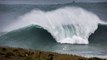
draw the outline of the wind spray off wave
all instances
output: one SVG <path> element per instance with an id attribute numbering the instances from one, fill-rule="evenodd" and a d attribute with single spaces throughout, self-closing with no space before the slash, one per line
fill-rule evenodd
<path id="1" fill-rule="evenodd" d="M 26 26 L 30 25 L 31 24 L 39 25 L 40 26 L 47 30 L 56 40 L 59 43 L 63 43 L 78 44 L 87 44 L 89 43 L 88 39 L 91 34 L 95 32 L 94 31 L 98 28 L 98 24 L 101 23 L 102 23 L 100 19 L 93 13 L 85 10 L 79 7 L 63 7 L 65 8 L 60 8 L 55 10 L 46 12 L 39 10 L 36 9 L 28 13 L 23 16 L 20 17 L 17 22 L 7 27 L 9 28 L 5 29 L 6 30 L 10 31 L 16 29 Z"/>

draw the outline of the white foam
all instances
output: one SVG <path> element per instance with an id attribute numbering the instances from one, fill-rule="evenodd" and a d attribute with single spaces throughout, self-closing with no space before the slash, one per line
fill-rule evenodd
<path id="1" fill-rule="evenodd" d="M 60 8 L 52 11 L 45 12 L 40 10 L 33 10 L 30 12 L 20 17 L 19 17 L 18 21 L 8 26 L 5 30 L 6 31 L 8 30 L 9 31 L 20 28 L 26 26 L 31 25 L 29 24 L 33 24 L 40 25 L 41 26 L 49 32 L 50 32 L 52 36 L 56 39 L 57 42 L 62 43 L 78 44 L 86 44 L 90 43 L 88 41 L 89 36 L 98 28 L 98 24 L 102 22 L 101 21 L 98 16 L 91 12 L 85 10 L 85 9 L 78 7 L 62 7 L 64 8 Z"/>
<path id="2" fill-rule="evenodd" d="M 68 37 L 65 38 L 58 42 L 61 43 L 68 43 L 69 42 L 71 44 L 84 44 L 82 43 L 86 44 L 90 43 L 86 40 L 81 38 L 82 37 L 76 36 L 74 35 L 72 38 Z"/>

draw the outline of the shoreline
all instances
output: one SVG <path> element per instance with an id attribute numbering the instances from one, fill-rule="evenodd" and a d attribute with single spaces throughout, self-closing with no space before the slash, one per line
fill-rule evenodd
<path id="1" fill-rule="evenodd" d="M 91 58 L 79 56 L 70 54 L 62 54 L 54 52 L 42 51 L 36 50 L 26 49 L 20 48 L 6 47 L 1 47 L 0 45 L 0 60 L 106 60 L 106 59 L 94 57 Z"/>

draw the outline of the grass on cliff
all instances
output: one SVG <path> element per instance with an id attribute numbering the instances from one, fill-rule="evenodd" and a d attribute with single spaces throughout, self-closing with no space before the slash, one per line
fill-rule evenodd
<path id="1" fill-rule="evenodd" d="M 60 54 L 52 52 L 36 51 L 38 50 L 33 51 L 35 50 L 29 50 L 31 49 L 27 50 L 29 49 L 16 48 L 4 47 L 0 47 L 0 60 L 105 60 L 107 59 L 102 59 L 94 57 L 92 58 L 87 58 L 79 56 L 73 55 L 64 54 Z"/>

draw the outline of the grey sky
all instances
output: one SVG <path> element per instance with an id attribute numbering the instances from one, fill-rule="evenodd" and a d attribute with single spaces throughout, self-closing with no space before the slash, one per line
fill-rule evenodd
<path id="1" fill-rule="evenodd" d="M 45 4 L 58 3 L 63 3 L 72 2 L 73 0 L 0 0 L 0 4 Z M 107 2 L 107 0 L 75 0 L 77 2 Z"/>

